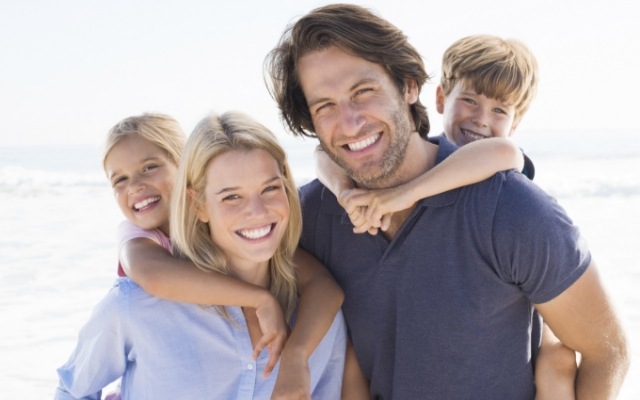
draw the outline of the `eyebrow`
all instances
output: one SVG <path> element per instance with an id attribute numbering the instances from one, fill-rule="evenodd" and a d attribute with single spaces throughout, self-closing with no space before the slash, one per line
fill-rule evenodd
<path id="1" fill-rule="evenodd" d="M 226 187 L 221 189 L 217 192 L 215 192 L 215 195 L 223 194 L 229 192 L 236 191 L 234 190 L 238 190 L 242 187 L 238 186 L 234 186 L 232 187 Z M 261 184 L 265 185 L 271 183 L 278 180 L 282 180 L 284 179 L 280 176 L 276 176 L 269 179 L 268 179 Z"/>
<path id="2" fill-rule="evenodd" d="M 377 79 L 365 77 L 361 79 L 352 85 L 349 89 L 349 91 L 353 91 L 354 90 L 358 87 L 365 84 L 375 83 L 379 82 L 379 79 Z M 326 97 L 322 97 L 322 98 L 315 99 L 312 101 L 308 102 L 308 107 L 310 108 L 315 105 L 326 101 L 329 101 L 330 99 Z"/>
<path id="3" fill-rule="evenodd" d="M 141 165 L 142 164 L 146 163 L 150 161 L 155 161 L 160 160 L 160 158 L 155 156 L 151 156 L 153 157 L 148 157 L 140 161 Z M 111 180 L 114 176 L 119 175 L 120 171 L 121 170 L 115 170 L 108 174 L 108 179 Z"/>

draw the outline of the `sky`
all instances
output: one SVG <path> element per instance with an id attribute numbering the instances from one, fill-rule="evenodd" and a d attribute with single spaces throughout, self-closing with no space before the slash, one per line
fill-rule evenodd
<path id="1" fill-rule="evenodd" d="M 187 133 L 208 113 L 240 110 L 256 118 L 282 137 L 286 136 L 275 106 L 266 89 L 262 72 L 263 58 L 275 46 L 286 26 L 298 17 L 328 1 L 258 0 L 251 1 L 77 0 L 1 0 L 0 9 L 0 146 L 48 144 L 101 144 L 109 128 L 120 119 L 145 112 L 163 112 L 176 118 Z M 517 132 L 602 132 L 640 130 L 638 111 L 640 92 L 640 23 L 636 22 L 640 8 L 634 0 L 614 0 L 607 2 L 587 0 L 429 1 L 371 0 L 352 2 L 366 6 L 402 29 L 423 57 L 432 81 L 423 87 L 421 98 L 430 112 L 434 132 L 441 130 L 440 116 L 435 112 L 434 100 L 442 53 L 453 41 L 470 34 L 486 33 L 522 40 L 534 51 L 540 66 L 540 83 L 537 96 Z"/>

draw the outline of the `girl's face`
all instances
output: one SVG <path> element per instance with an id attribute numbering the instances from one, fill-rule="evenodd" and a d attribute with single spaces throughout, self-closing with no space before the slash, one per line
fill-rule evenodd
<path id="1" fill-rule="evenodd" d="M 125 217 L 134 224 L 145 229 L 159 229 L 169 237 L 170 194 L 176 178 L 177 167 L 169 158 L 164 150 L 137 135 L 131 135 L 124 138 L 111 149 L 105 160 L 105 171 L 114 191 L 114 195 L 117 203 Z"/>
<path id="2" fill-rule="evenodd" d="M 206 184 L 204 192 L 204 203 L 198 214 L 200 220 L 209 224 L 212 240 L 224 254 L 233 272 L 241 278 L 256 284 L 268 284 L 268 262 L 276 251 L 287 228 L 289 216 L 289 204 L 283 179 L 278 163 L 268 152 L 260 149 L 247 151 L 231 151 L 220 155 L 210 161 L 206 168 Z"/>

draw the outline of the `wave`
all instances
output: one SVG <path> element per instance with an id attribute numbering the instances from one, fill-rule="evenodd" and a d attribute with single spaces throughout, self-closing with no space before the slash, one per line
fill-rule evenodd
<path id="1" fill-rule="evenodd" d="M 9 191 L 16 189 L 36 189 L 45 190 L 49 188 L 88 187 L 108 187 L 108 183 L 103 173 L 99 171 L 84 173 L 61 171 L 51 171 L 36 169 L 31 169 L 19 166 L 5 166 L 0 168 L 0 190 Z"/>

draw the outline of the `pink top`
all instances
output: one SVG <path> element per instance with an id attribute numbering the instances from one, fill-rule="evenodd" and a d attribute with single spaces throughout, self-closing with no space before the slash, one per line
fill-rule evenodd
<path id="1" fill-rule="evenodd" d="M 172 245 L 170 239 L 159 229 L 146 230 L 134 224 L 127 220 L 124 220 L 119 226 L 117 231 L 118 245 L 118 253 L 119 255 L 125 243 L 133 239 L 140 238 L 147 238 L 152 240 L 171 252 L 172 252 Z M 118 276 L 123 277 L 127 276 L 119 261 L 118 264 Z"/>

